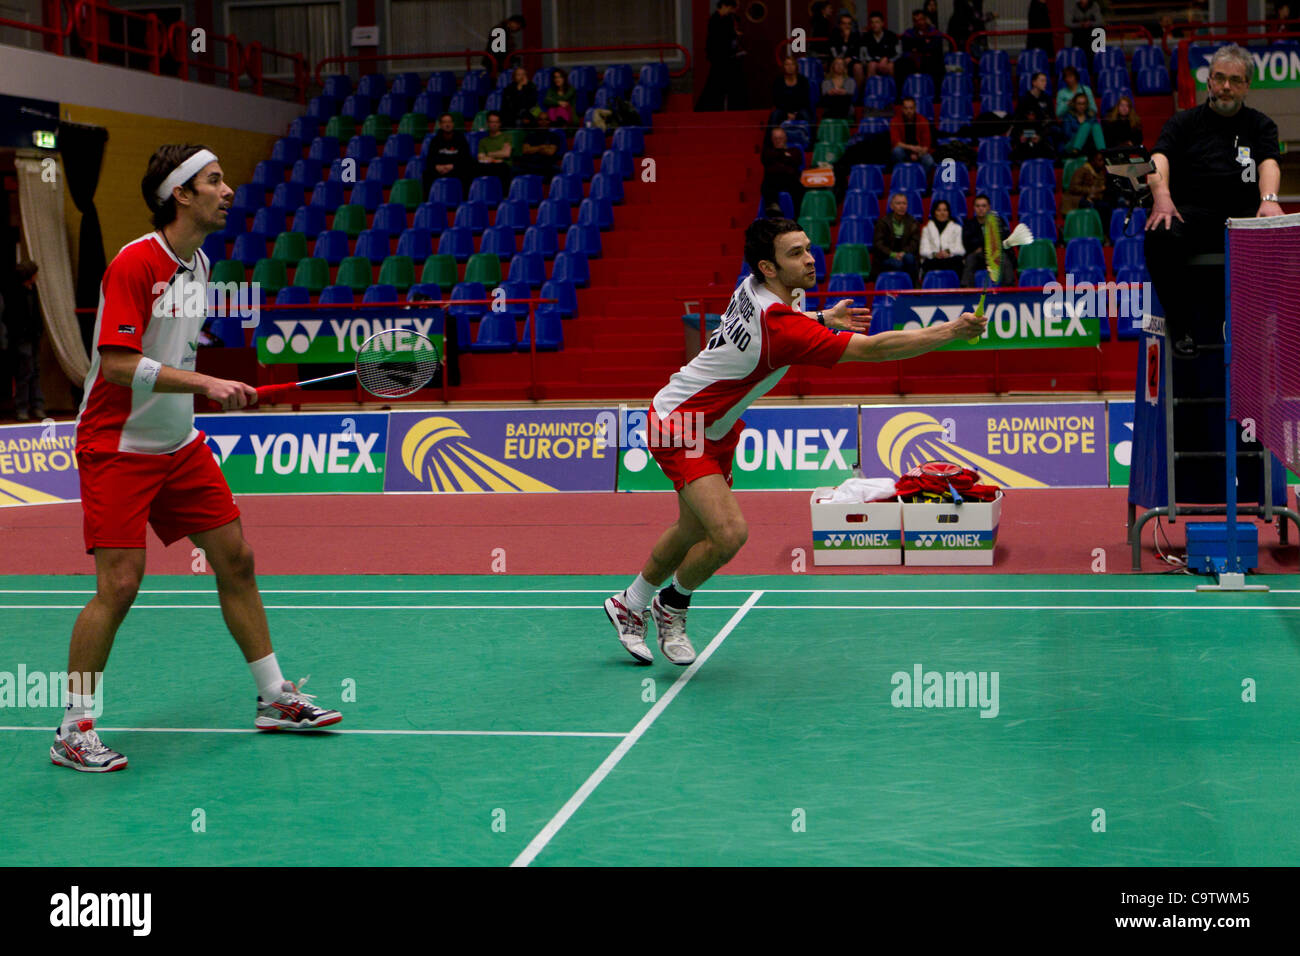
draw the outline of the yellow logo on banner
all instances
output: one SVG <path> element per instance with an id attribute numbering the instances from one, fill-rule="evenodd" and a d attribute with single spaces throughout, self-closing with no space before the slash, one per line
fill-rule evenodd
<path id="1" fill-rule="evenodd" d="M 481 492 L 485 491 L 516 492 L 556 491 L 556 489 L 474 449 L 468 442 L 470 436 L 458 423 L 446 417 L 435 416 L 421 420 L 409 430 L 403 440 L 401 450 L 402 461 L 408 472 L 434 491 Z"/>
<path id="2" fill-rule="evenodd" d="M 880 461 L 897 476 L 926 461 L 945 460 L 957 463 L 979 472 L 983 479 L 1008 487 L 1024 488 L 1048 486 L 1044 483 L 1009 467 L 944 440 L 945 428 L 932 416 L 922 412 L 911 411 L 898 414 L 887 421 L 877 437 L 877 451 Z"/>
<path id="3" fill-rule="evenodd" d="M 0 506 L 19 504 L 56 503 L 65 500 L 56 496 L 0 478 Z"/>

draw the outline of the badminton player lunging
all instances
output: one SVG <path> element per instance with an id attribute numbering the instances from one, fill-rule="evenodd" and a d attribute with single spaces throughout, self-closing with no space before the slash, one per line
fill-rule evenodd
<path id="1" fill-rule="evenodd" d="M 938 323 L 919 330 L 837 335 L 832 329 L 861 332 L 869 328 L 869 309 L 851 308 L 851 300 L 842 300 L 832 309 L 807 315 L 792 308 L 794 290 L 815 287 L 815 268 L 809 240 L 797 223 L 783 218 L 754 221 L 746 230 L 744 256 L 753 272 L 736 290 L 708 347 L 671 377 L 655 397 L 647 419 L 650 450 L 678 493 L 679 517 L 659 538 L 640 574 L 624 591 L 605 600 L 604 606 L 624 648 L 639 662 L 650 663 L 653 657 L 646 644 L 646 608 L 654 619 L 661 651 L 672 664 L 688 665 L 696 658 L 685 630 L 686 615 L 692 593 L 735 555 L 747 539 L 747 525 L 731 489 L 733 455 L 744 425 L 739 417 L 752 402 L 774 387 L 793 363 L 829 367 L 843 361 L 888 361 L 914 357 L 950 342 L 982 336 L 987 321 L 968 311 L 955 321 Z M 703 450 L 677 431 L 687 415 L 703 426 Z"/>
<path id="2" fill-rule="evenodd" d="M 249 664 L 259 693 L 254 726 L 267 730 L 309 730 L 339 722 L 341 713 L 321 708 L 282 675 L 270 642 L 266 617 L 254 575 L 253 554 L 242 533 L 238 507 L 202 433 L 195 429 L 192 396 L 198 393 L 230 410 L 256 402 L 256 391 L 244 383 L 217 379 L 194 371 L 199 333 L 204 321 L 209 264 L 200 246 L 205 236 L 224 227 L 233 196 L 215 155 L 201 146 L 164 145 L 151 158 L 141 187 L 156 230 L 124 246 L 104 272 L 94 333 L 95 349 L 75 430 L 86 549 L 95 556 L 97 591 L 74 623 L 69 656 L 69 675 L 102 674 L 118 629 L 135 599 L 145 568 L 146 524 L 151 524 L 166 546 L 186 536 L 203 551 L 214 572 L 224 619 Z M 104 745 L 94 730 L 94 687 L 80 687 L 69 677 L 69 705 L 50 752 L 53 763 L 82 771 L 106 772 L 126 768 L 127 758 Z"/>

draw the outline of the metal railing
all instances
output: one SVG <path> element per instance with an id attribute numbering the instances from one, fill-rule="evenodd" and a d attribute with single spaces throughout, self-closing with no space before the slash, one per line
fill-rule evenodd
<path id="1" fill-rule="evenodd" d="M 1052 27 L 1015 30 L 983 30 L 972 33 L 966 42 L 966 53 L 970 53 L 972 43 L 976 38 L 989 36 L 1040 35 L 1045 34 L 1067 36 L 1072 36 L 1074 30 L 1069 27 Z M 1154 44 L 1154 37 L 1146 26 L 1136 23 L 1115 22 L 1103 24 L 1098 27 L 1107 31 L 1116 30 L 1122 35 L 1129 34 L 1144 36 L 1148 45 Z"/>
<path id="2" fill-rule="evenodd" d="M 462 51 L 418 53 L 341 55 L 323 58 L 315 66 L 312 76 L 317 85 L 322 85 L 322 69 L 326 64 L 341 63 L 358 63 L 371 64 L 381 62 L 391 62 L 445 58 L 465 59 L 467 71 L 475 68 L 473 59 L 486 57 L 493 60 L 495 65 L 494 55 L 485 50 L 467 50 Z M 497 72 L 495 66 L 487 72 L 493 77 Z"/>
<path id="3" fill-rule="evenodd" d="M 1161 39 L 1161 46 L 1167 56 L 1169 49 L 1169 41 L 1171 37 L 1177 41 L 1187 38 L 1196 39 L 1195 32 L 1199 30 L 1225 28 L 1236 32 L 1248 27 L 1259 26 L 1275 27 L 1277 33 L 1282 33 L 1285 26 L 1295 26 L 1287 21 L 1274 19 L 1272 20 L 1220 21 L 1201 22 L 1197 21 L 1176 21 L 1163 28 Z M 1192 31 L 1191 37 L 1173 37 L 1174 32 Z M 1292 34 L 1291 38 L 1300 41 L 1300 34 Z M 1250 34 L 1255 37 L 1263 34 Z"/>
<path id="4" fill-rule="evenodd" d="M 670 50 L 679 51 L 683 60 L 683 66 L 677 70 L 668 72 L 670 77 L 677 78 L 685 75 L 691 69 L 691 56 L 688 48 L 673 42 L 656 43 L 534 48 L 522 48 L 511 52 L 507 55 L 512 59 L 516 57 L 538 57 L 560 53 L 580 53 L 650 51 L 659 51 L 659 62 L 665 62 L 664 52 Z"/>

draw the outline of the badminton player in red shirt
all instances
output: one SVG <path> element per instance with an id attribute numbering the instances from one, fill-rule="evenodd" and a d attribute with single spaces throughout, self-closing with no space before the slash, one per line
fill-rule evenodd
<path id="1" fill-rule="evenodd" d="M 951 342 L 983 335 L 987 320 L 968 312 L 956 319 L 916 330 L 837 335 L 833 329 L 860 333 L 869 327 L 869 312 L 842 299 L 833 309 L 806 314 L 792 308 L 795 290 L 815 287 L 815 268 L 809 239 L 797 223 L 783 218 L 753 221 L 745 233 L 745 259 L 754 274 L 742 280 L 706 349 L 671 377 L 652 401 L 647 427 L 649 449 L 679 495 L 679 519 L 659 537 L 640 575 L 622 592 L 607 599 L 604 606 L 624 648 L 640 663 L 653 660 L 645 641 L 647 606 L 654 620 L 661 651 L 672 664 L 687 665 L 695 661 L 695 651 L 686 635 L 685 620 L 692 593 L 736 554 L 747 538 L 747 526 L 731 487 L 733 455 L 744 425 L 739 417 L 753 401 L 772 389 L 794 363 L 830 367 L 845 361 L 892 361 L 919 355 Z"/>
<path id="2" fill-rule="evenodd" d="M 95 556 L 97 592 L 75 621 L 69 655 L 69 704 L 50 752 L 53 763 L 89 773 L 125 769 L 127 758 L 104 745 L 94 730 L 94 686 L 84 687 L 71 676 L 102 674 L 116 633 L 133 602 L 145 569 L 146 525 L 151 525 L 166 546 L 186 536 L 203 551 L 214 572 L 224 619 L 250 667 L 259 693 L 254 726 L 267 730 L 311 730 L 339 722 L 340 712 L 318 708 L 297 686 L 284 680 L 271 646 L 266 617 L 255 578 L 253 554 L 242 533 L 239 509 L 202 433 L 195 428 L 192 395 L 199 394 L 227 409 L 240 409 L 256 401 L 256 390 L 244 383 L 215 378 L 195 372 L 197 344 L 206 311 L 209 264 L 200 246 L 205 236 L 224 227 L 233 195 L 215 155 L 199 145 L 164 145 L 151 158 L 141 187 L 156 230 L 124 246 L 104 273 L 94 334 L 95 349 L 75 430 L 86 549 Z"/>

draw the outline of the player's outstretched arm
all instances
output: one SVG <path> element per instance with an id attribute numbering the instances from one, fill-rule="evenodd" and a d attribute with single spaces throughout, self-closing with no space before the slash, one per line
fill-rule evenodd
<path id="1" fill-rule="evenodd" d="M 163 365 L 159 368 L 152 388 L 153 392 L 201 394 L 225 409 L 242 408 L 257 402 L 257 390 L 243 382 L 219 379 L 211 376 Z M 101 365 L 105 379 L 112 383 L 129 388 L 133 387 L 136 372 L 142 357 L 140 353 L 125 348 L 103 347 L 101 351 Z"/>
<path id="2" fill-rule="evenodd" d="M 952 341 L 976 338 L 983 335 L 988 319 L 967 311 L 954 321 L 937 323 L 921 329 L 882 332 L 875 335 L 854 334 L 839 361 L 891 361 L 909 358 L 937 349 Z"/>

